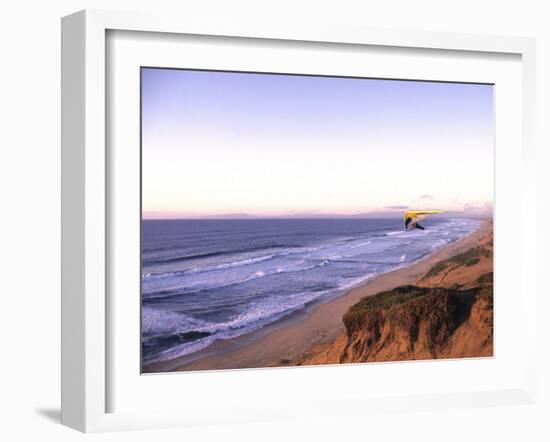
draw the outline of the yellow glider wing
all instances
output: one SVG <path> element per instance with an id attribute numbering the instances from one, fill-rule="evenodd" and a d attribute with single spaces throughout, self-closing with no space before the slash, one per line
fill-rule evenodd
<path id="1" fill-rule="evenodd" d="M 443 210 L 412 210 L 410 211 L 405 211 L 404 214 L 404 218 L 405 228 L 407 228 L 409 223 L 414 219 L 417 218 L 422 217 L 426 215 L 430 215 L 442 213 L 445 211 Z"/>

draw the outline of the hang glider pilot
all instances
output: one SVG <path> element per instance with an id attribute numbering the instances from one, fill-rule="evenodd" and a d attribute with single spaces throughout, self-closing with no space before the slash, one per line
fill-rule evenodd
<path id="1" fill-rule="evenodd" d="M 405 230 L 412 230 L 416 229 L 425 230 L 425 227 L 424 227 L 418 223 L 419 220 L 429 215 L 437 214 L 445 212 L 442 210 L 415 210 L 409 211 L 404 212 L 404 222 Z"/>

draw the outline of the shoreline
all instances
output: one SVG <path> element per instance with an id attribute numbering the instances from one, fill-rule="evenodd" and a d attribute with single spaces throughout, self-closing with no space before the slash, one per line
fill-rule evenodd
<path id="1" fill-rule="evenodd" d="M 147 374 L 178 371 L 211 370 L 283 366 L 292 366 L 291 362 L 298 360 L 311 348 L 328 344 L 344 331 L 343 316 L 349 308 L 362 298 L 403 285 L 414 283 L 439 261 L 449 258 L 474 246 L 478 240 L 489 231 L 490 220 L 483 220 L 475 231 L 460 239 L 436 251 L 408 266 L 399 268 L 377 276 L 342 293 L 300 310 L 252 332 L 233 339 L 216 341 L 208 347 L 191 354 L 165 361 L 144 365 L 142 373 Z"/>

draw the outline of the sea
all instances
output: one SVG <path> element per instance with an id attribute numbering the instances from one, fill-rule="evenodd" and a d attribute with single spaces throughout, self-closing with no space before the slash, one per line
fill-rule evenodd
<path id="1" fill-rule="evenodd" d="M 168 360 L 202 350 L 217 340 L 235 338 L 261 328 L 293 313 L 336 296 L 381 274 L 408 265 L 469 234 L 479 227 L 480 220 L 434 216 L 421 221 L 426 230 L 404 231 L 401 219 L 208 219 L 194 220 L 142 220 L 142 310 L 142 362 L 146 364 Z"/>

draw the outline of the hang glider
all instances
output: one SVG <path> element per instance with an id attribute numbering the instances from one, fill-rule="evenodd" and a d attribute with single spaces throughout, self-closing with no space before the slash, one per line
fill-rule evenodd
<path id="1" fill-rule="evenodd" d="M 439 214 L 445 212 L 442 210 L 414 210 L 410 211 L 404 211 L 404 225 L 406 230 L 411 230 L 415 229 L 425 230 L 425 228 L 418 223 L 419 220 L 429 215 Z"/>

